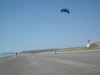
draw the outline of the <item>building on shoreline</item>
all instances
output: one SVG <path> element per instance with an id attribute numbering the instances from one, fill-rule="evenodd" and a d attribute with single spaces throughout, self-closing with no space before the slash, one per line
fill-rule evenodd
<path id="1" fill-rule="evenodd" d="M 86 44 L 86 48 L 89 48 L 91 45 L 91 43 L 89 39 Z"/>

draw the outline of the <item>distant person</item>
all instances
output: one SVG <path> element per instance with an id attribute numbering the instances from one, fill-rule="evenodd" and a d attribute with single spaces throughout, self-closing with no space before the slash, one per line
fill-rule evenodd
<path id="1" fill-rule="evenodd" d="M 18 56 L 18 53 L 16 51 L 16 56 Z"/>
<path id="2" fill-rule="evenodd" d="M 56 52 L 55 50 L 55 54 L 56 56 Z"/>

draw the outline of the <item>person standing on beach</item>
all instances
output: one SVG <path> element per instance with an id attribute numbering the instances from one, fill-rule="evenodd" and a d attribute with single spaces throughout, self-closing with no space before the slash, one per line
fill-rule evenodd
<path id="1" fill-rule="evenodd" d="M 18 53 L 16 51 L 16 56 L 18 56 Z"/>

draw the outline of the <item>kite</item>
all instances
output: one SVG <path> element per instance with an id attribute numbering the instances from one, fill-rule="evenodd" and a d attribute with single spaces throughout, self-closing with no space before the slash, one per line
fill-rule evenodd
<path id="1" fill-rule="evenodd" d="M 61 12 L 65 12 L 69 14 L 70 13 L 69 9 L 63 8 L 65 9 L 61 9 Z"/>

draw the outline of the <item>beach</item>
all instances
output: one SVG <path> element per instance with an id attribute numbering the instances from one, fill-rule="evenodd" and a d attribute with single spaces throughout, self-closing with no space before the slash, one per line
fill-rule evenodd
<path id="1" fill-rule="evenodd" d="M 100 75 L 100 51 L 98 50 L 94 50 L 96 51 L 91 51 L 69 52 L 58 53 L 58 55 L 56 52 L 56 55 L 52 53 L 50 54 L 51 53 L 46 53 L 30 54 L 19 54 L 18 56 L 12 55 L 14 56 L 0 58 L 0 75 Z"/>

